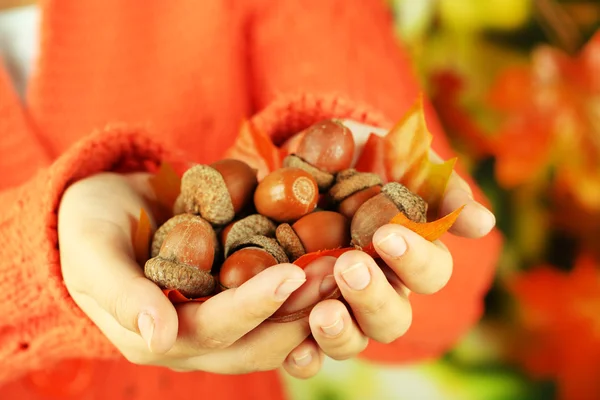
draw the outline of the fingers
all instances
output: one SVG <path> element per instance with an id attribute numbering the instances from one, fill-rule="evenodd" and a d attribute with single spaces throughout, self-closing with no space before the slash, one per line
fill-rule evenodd
<path id="1" fill-rule="evenodd" d="M 355 357 L 363 351 L 368 345 L 368 339 L 355 322 L 350 315 L 345 305 L 341 302 L 337 300 L 326 300 L 315 306 L 311 312 L 309 319 L 312 334 L 322 351 L 331 358 L 337 360 L 344 360 Z M 372 338 L 378 340 L 377 333 L 371 330 L 376 326 L 366 326 L 368 332 L 376 335 Z M 370 317 L 363 315 L 356 315 L 358 321 L 359 317 L 361 322 L 365 322 Z"/>
<path id="2" fill-rule="evenodd" d="M 492 230 L 496 223 L 495 217 L 493 213 L 481 204 L 474 200 L 472 189 L 469 184 L 454 171 L 453 171 L 447 185 L 440 209 L 440 215 L 446 215 L 464 205 L 465 207 L 450 230 L 451 233 L 461 236 L 471 238 L 479 238 L 485 236 Z M 444 161 L 434 152 L 430 152 L 430 158 L 435 162 L 440 162 Z"/>
<path id="3" fill-rule="evenodd" d="M 281 264 L 266 269 L 249 280 L 239 287 L 222 292 L 202 304 L 187 304 L 179 307 L 180 333 L 179 337 L 185 341 L 192 348 L 201 353 L 217 349 L 225 349 L 262 323 L 278 309 L 293 292 L 303 285 L 306 280 L 306 275 L 300 267 L 292 264 Z"/>
<path id="4" fill-rule="evenodd" d="M 381 343 L 389 343 L 395 340 L 406 332 L 412 323 L 412 312 L 410 304 L 406 295 L 400 291 L 396 291 L 388 282 L 383 272 L 371 257 L 361 251 L 349 251 L 340 256 L 335 266 L 335 277 L 344 299 L 347 301 L 360 328 L 365 335 Z M 343 309 L 338 309 L 337 317 L 342 317 L 342 322 L 351 329 L 350 321 L 345 321 Z M 335 321 L 318 321 L 323 324 L 336 322 Z M 318 336 L 313 332 L 315 339 L 319 340 Z"/>
<path id="5" fill-rule="evenodd" d="M 377 251 L 384 261 L 399 277 L 409 290 L 422 294 L 432 294 L 442 289 L 447 283 L 451 277 L 453 266 L 452 256 L 446 247 L 440 241 L 430 242 L 414 232 L 400 225 L 388 224 L 378 229 L 373 237 L 373 243 Z"/>
<path id="6" fill-rule="evenodd" d="M 323 361 L 323 352 L 321 351 L 313 338 L 310 337 L 306 339 L 289 354 L 282 366 L 285 371 L 290 375 L 299 379 L 307 379 L 316 375 L 322 367 Z"/>
<path id="7" fill-rule="evenodd" d="M 440 215 L 446 215 L 464 205 L 465 206 L 458 218 L 451 228 L 450 232 L 459 236 L 471 238 L 479 238 L 485 236 L 494 228 L 496 221 L 494 214 L 489 210 L 479 203 L 475 201 L 469 191 L 463 189 L 461 184 L 454 181 L 459 180 L 463 180 L 457 175 L 452 175 L 457 178 L 451 178 L 445 195 L 440 208 Z"/>

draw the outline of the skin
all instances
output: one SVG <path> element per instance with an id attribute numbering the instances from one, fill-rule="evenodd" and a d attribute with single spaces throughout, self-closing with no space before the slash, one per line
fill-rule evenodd
<path id="1" fill-rule="evenodd" d="M 410 291 L 431 295 L 444 287 L 452 274 L 452 256 L 441 242 L 429 242 L 401 226 L 387 225 L 380 228 L 374 236 L 375 247 L 390 268 L 382 271 L 372 258 L 359 251 L 351 251 L 339 257 L 315 261 L 332 264 L 333 276 L 326 277 L 329 285 L 337 284 L 349 306 L 337 300 L 323 301 L 315 307 L 306 319 L 284 324 L 265 321 L 306 278 L 303 270 L 292 264 L 283 264 L 268 268 L 238 288 L 222 292 L 204 303 L 173 306 L 155 284 L 145 278 L 134 257 L 130 235 L 141 206 L 150 214 L 153 195 L 148 182 L 149 174 L 122 175 L 103 173 L 79 181 L 68 188 L 60 204 L 58 229 L 63 277 L 73 299 L 125 357 L 134 364 L 163 366 L 178 371 L 204 371 L 218 373 L 237 374 L 281 368 L 294 377 L 305 379 L 318 374 L 325 356 L 340 360 L 352 358 L 364 350 L 370 339 L 387 344 L 401 337 L 410 327 L 412 314 L 409 298 Z M 481 205 L 473 201 L 469 186 L 456 173 L 450 180 L 442 208 L 444 213 L 467 203 L 452 232 L 457 235 L 473 238 L 483 237 L 495 224 L 494 216 Z M 354 132 L 359 150 L 373 128 L 348 123 Z M 361 265 L 369 280 L 353 288 L 349 283 L 358 281 L 356 273 Z M 394 249 L 404 249 L 403 254 L 387 254 L 386 242 Z"/>

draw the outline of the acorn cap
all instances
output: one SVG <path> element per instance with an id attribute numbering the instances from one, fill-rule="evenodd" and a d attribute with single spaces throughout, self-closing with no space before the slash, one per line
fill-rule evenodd
<path id="1" fill-rule="evenodd" d="M 349 169 L 340 172 L 336 178 L 336 183 L 329 191 L 329 195 L 334 201 L 339 203 L 348 197 L 357 192 L 374 186 L 383 184 L 381 177 L 374 173 L 370 173 L 358 172 L 353 169 Z"/>
<path id="2" fill-rule="evenodd" d="M 174 227 L 181 223 L 189 221 L 206 224 L 210 226 L 210 231 L 213 232 L 215 247 L 215 256 L 219 253 L 220 249 L 219 248 L 220 245 L 215 232 L 208 222 L 199 216 L 193 214 L 189 214 L 179 214 L 174 216 L 161 225 L 154 234 L 151 246 L 151 258 L 157 257 L 165 239 Z"/>
<path id="3" fill-rule="evenodd" d="M 269 237 L 275 236 L 276 225 L 271 220 L 264 216 L 259 214 L 253 214 L 237 221 L 233 223 L 232 227 L 227 234 L 227 238 L 224 244 L 225 256 L 226 257 L 230 254 L 232 247 L 235 247 L 237 243 L 247 238 L 257 235 Z"/>
<path id="4" fill-rule="evenodd" d="M 426 222 L 427 203 L 420 197 L 404 186 L 395 182 L 383 185 L 382 192 L 372 197 L 361 205 L 356 212 L 351 222 L 351 232 L 352 244 L 359 248 L 363 248 L 371 243 L 374 233 L 382 226 L 389 223 L 399 212 L 403 213 L 411 220 L 417 222 Z"/>
<path id="5" fill-rule="evenodd" d="M 275 239 L 264 236 L 258 235 L 253 235 L 255 236 L 248 237 L 241 240 L 236 243 L 235 246 L 232 246 L 229 253 L 231 254 L 238 250 L 242 249 L 246 247 L 257 247 L 261 248 L 266 251 L 270 254 L 280 263 L 288 263 L 289 259 L 283 249 Z"/>
<path id="6" fill-rule="evenodd" d="M 288 167 L 299 168 L 307 172 L 312 175 L 315 180 L 320 191 L 323 192 L 327 191 L 333 183 L 335 178 L 332 174 L 322 171 L 317 168 L 306 162 L 296 155 L 292 154 L 285 157 L 283 164 L 284 167 Z"/>
<path id="7" fill-rule="evenodd" d="M 180 263 L 159 257 L 150 259 L 146 262 L 144 270 L 146 277 L 154 282 L 163 289 L 176 289 L 187 298 L 196 298 L 209 295 L 214 291 L 216 284 L 214 277 L 208 272 L 183 263 Z"/>
<path id="8" fill-rule="evenodd" d="M 409 190 L 406 186 L 396 182 L 392 182 L 385 184 L 382 188 L 382 192 L 391 199 L 401 212 L 402 212 L 412 221 L 420 223 L 425 223 L 427 219 L 427 214 L 428 204 L 418 195 Z"/>
<path id="9" fill-rule="evenodd" d="M 195 165 L 189 169 L 183 174 L 181 182 L 181 194 L 183 207 L 186 212 L 199 215 L 213 225 L 220 226 L 232 221 L 235 216 L 233 204 L 225 182 L 221 174 L 215 169 L 206 165 Z"/>
<path id="10" fill-rule="evenodd" d="M 289 258 L 292 262 L 304 255 L 306 252 L 302 243 L 300 239 L 297 235 L 292 227 L 288 223 L 283 223 L 277 227 L 275 234 L 277 240 Z"/>

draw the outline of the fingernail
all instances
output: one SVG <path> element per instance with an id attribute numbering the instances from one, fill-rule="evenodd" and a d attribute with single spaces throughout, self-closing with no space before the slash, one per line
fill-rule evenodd
<path id="1" fill-rule="evenodd" d="M 496 223 L 496 218 L 494 214 L 488 209 L 482 205 L 478 203 L 476 203 L 479 209 L 482 216 L 480 226 L 479 232 L 480 236 L 484 236 L 488 234 L 492 230 Z"/>
<path id="2" fill-rule="evenodd" d="M 363 263 L 358 263 L 351 266 L 346 269 L 341 273 L 344 280 L 351 289 L 357 290 L 361 290 L 367 287 L 370 282 L 370 273 L 367 266 Z"/>
<path id="3" fill-rule="evenodd" d="M 310 351 L 307 352 L 298 356 L 294 356 L 293 359 L 294 363 L 299 367 L 304 367 L 310 364 L 312 360 L 312 355 Z"/>
<path id="4" fill-rule="evenodd" d="M 333 291 L 337 286 L 334 275 L 328 275 L 323 279 L 319 289 L 320 295 L 328 295 L 332 293 Z"/>
<path id="5" fill-rule="evenodd" d="M 149 314 L 144 312 L 139 315 L 138 320 L 138 327 L 141 336 L 147 344 L 150 351 L 152 351 L 152 344 L 151 344 L 154 331 L 154 321 L 153 317 Z"/>
<path id="6" fill-rule="evenodd" d="M 288 279 L 281 284 L 275 291 L 275 297 L 278 302 L 284 300 L 296 290 L 306 282 L 306 279 Z"/>
<path id="7" fill-rule="evenodd" d="M 378 248 L 380 249 L 388 255 L 392 257 L 400 257 L 405 253 L 407 249 L 407 245 L 405 239 L 401 236 L 395 233 L 391 233 L 385 237 L 377 243 Z"/>
<path id="8" fill-rule="evenodd" d="M 332 324 L 328 326 L 322 326 L 321 328 L 324 333 L 329 336 L 336 336 L 341 333 L 344 327 L 344 324 L 342 318 L 339 318 Z"/>

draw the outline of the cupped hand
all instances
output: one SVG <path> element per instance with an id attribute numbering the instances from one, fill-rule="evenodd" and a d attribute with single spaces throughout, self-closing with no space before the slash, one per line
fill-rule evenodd
<path id="1" fill-rule="evenodd" d="M 73 184 L 65 193 L 60 205 L 58 228 L 62 272 L 66 286 L 74 301 L 128 360 L 137 364 L 163 366 L 174 370 L 191 371 L 197 370 L 226 374 L 236 374 L 277 369 L 284 363 L 293 369 L 291 373 L 300 376 L 314 375 L 320 368 L 322 359 L 316 350 L 302 343 L 311 334 L 307 319 L 281 324 L 265 321 L 307 279 L 304 270 L 292 264 L 282 264 L 267 269 L 238 288 L 222 292 L 203 303 L 192 303 L 174 306 L 154 283 L 144 277 L 142 268 L 136 263 L 131 239 L 136 220 L 142 207 L 148 210 L 152 194 L 148 181 L 149 174 L 121 175 L 106 173 L 93 176 Z M 300 359 L 300 363 L 293 363 L 294 358 Z"/>
<path id="2" fill-rule="evenodd" d="M 381 258 L 378 263 L 364 252 L 352 251 L 345 253 L 336 260 L 332 278 L 340 289 L 345 303 L 339 300 L 323 300 L 312 309 L 309 319 L 312 335 L 302 346 L 314 346 L 331 358 L 341 360 L 355 357 L 365 349 L 370 339 L 383 343 L 393 342 L 406 333 L 412 323 L 412 311 L 409 299 L 409 293 L 432 294 L 442 289 L 452 276 L 453 260 L 448 248 L 440 241 L 429 242 L 409 229 L 398 225 L 388 224 L 380 228 L 373 237 L 374 246 Z M 439 212 L 444 215 L 464 205 L 465 207 L 450 232 L 461 237 L 481 238 L 492 230 L 495 224 L 495 216 L 482 205 L 473 199 L 471 187 L 454 172 L 449 181 Z M 371 133 L 384 135 L 387 131 L 351 121 L 343 121 L 353 132 L 358 154 Z M 429 155 L 433 161 L 441 162 L 441 158 L 433 152 Z"/>

